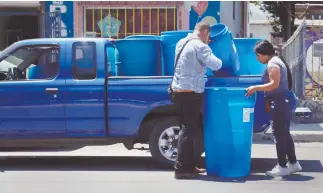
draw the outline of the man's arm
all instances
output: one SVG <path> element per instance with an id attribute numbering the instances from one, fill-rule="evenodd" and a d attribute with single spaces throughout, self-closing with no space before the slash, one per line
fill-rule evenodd
<path id="1" fill-rule="evenodd" d="M 198 59 L 208 67 L 215 71 L 219 70 L 222 66 L 222 61 L 214 55 L 210 47 L 207 45 L 203 43 L 200 43 L 198 46 L 197 51 L 197 55 Z"/>

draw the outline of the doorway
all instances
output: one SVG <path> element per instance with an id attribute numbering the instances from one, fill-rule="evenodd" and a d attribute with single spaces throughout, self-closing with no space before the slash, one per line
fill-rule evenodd
<path id="1" fill-rule="evenodd" d="M 8 16 L 0 16 L 0 50 L 2 50 L 14 43 L 20 40 L 38 38 L 40 37 L 40 33 L 39 24 L 40 24 L 38 15 L 12 15 Z"/>

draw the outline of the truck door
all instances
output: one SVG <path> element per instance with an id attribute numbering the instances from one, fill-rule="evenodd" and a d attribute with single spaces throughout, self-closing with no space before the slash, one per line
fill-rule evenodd
<path id="1" fill-rule="evenodd" d="M 39 40 L 39 44 L 19 47 L 15 48 L 5 57 L 1 58 L 0 63 L 0 138 L 46 138 L 61 137 L 65 135 L 65 112 L 64 101 L 60 92 L 60 88 L 65 85 L 65 80 L 60 75 L 60 61 L 64 61 L 64 54 L 61 54 L 62 50 L 65 51 L 64 45 L 58 45 L 50 44 L 44 45 Z"/>
<path id="2" fill-rule="evenodd" d="M 106 135 L 105 126 L 105 66 L 104 45 L 97 45 L 97 42 L 81 41 L 83 42 L 76 42 L 67 45 L 67 51 L 72 52 L 66 55 L 69 64 L 66 67 L 67 77 L 71 77 L 66 80 L 66 89 L 64 90 L 66 101 L 66 126 L 68 135 L 72 137 L 98 137 Z"/>

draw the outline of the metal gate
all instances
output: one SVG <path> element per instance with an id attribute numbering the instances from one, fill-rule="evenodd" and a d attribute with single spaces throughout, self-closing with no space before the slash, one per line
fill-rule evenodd
<path id="1" fill-rule="evenodd" d="M 306 27 L 306 19 L 304 18 L 302 22 L 295 31 L 293 35 L 287 41 L 282 47 L 282 53 L 286 61 L 290 66 L 292 72 L 293 80 L 293 91 L 294 91 L 298 98 L 303 99 L 305 98 L 305 85 L 304 80 L 305 82 L 306 64 L 306 54 L 305 56 L 306 51 L 305 47 Z"/>
<path id="2" fill-rule="evenodd" d="M 53 12 L 45 13 L 45 37 L 48 38 L 60 38 L 61 36 L 61 13 L 60 11 L 57 11 Z"/>
<path id="3" fill-rule="evenodd" d="M 316 100 L 323 100 L 323 22 L 322 17 L 320 13 L 316 15 L 312 14 L 312 19 L 307 20 L 308 25 L 307 26 L 307 38 L 306 40 L 307 56 L 306 60 L 307 64 L 307 80 L 306 91 L 307 97 Z"/>
<path id="4" fill-rule="evenodd" d="M 84 19 L 84 25 L 83 34 L 79 34 L 82 36 L 89 37 L 110 37 L 119 39 L 124 38 L 130 35 L 160 35 L 160 31 L 176 31 L 178 22 L 177 19 L 178 10 L 176 5 L 172 6 L 166 5 L 157 5 L 141 6 L 129 6 L 131 5 L 121 7 L 119 6 L 107 6 L 85 7 L 83 12 L 84 16 L 80 17 L 76 16 L 76 25 L 78 22 L 78 18 Z M 76 9 L 76 15 L 78 12 Z"/>

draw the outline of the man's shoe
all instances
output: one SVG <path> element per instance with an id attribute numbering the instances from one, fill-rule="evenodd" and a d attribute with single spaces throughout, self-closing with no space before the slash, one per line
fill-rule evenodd
<path id="1" fill-rule="evenodd" d="M 201 173 L 205 173 L 206 171 L 206 169 L 195 167 L 194 169 L 194 173 L 200 174 Z"/>
<path id="2" fill-rule="evenodd" d="M 200 176 L 196 173 L 184 172 L 176 172 L 175 170 L 175 179 L 196 179 Z"/>

